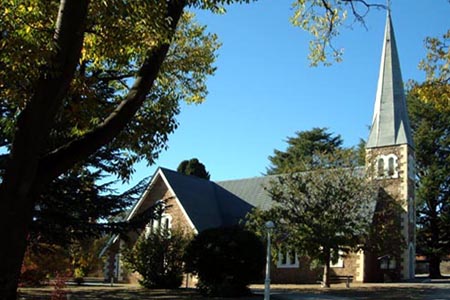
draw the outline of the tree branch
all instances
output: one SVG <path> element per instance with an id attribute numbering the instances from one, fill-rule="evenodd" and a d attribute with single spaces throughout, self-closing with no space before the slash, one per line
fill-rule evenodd
<path id="1" fill-rule="evenodd" d="M 370 8 L 387 9 L 389 8 L 385 5 L 381 4 L 371 4 L 364 0 L 341 0 L 344 2 L 350 3 L 351 9 L 352 9 L 352 13 L 358 22 L 359 22 L 365 26 L 365 22 L 364 19 L 368 12 L 369 12 Z M 362 14 L 358 12 L 355 6 L 355 3 L 359 3 L 363 5 L 366 9 L 364 13 Z"/>
<path id="2" fill-rule="evenodd" d="M 49 133 L 54 121 L 54 117 L 66 93 L 73 76 L 80 56 L 89 0 L 61 0 L 54 35 L 55 54 L 41 71 L 39 79 L 37 80 L 34 94 L 18 117 L 17 126 L 11 150 L 10 158 L 0 190 L 11 195 L 17 195 L 19 199 L 28 193 L 30 188 L 34 181 L 40 157 L 45 146 Z"/>
<path id="3" fill-rule="evenodd" d="M 98 80 L 102 81 L 103 82 L 107 82 L 116 80 L 121 82 L 124 79 L 130 78 L 134 76 L 134 73 L 127 73 L 125 74 L 116 75 L 112 74 L 109 76 L 96 76 Z"/>
<path id="4" fill-rule="evenodd" d="M 40 181 L 37 184 L 37 188 L 49 182 L 72 167 L 78 162 L 85 159 L 92 154 L 102 146 L 112 141 L 126 126 L 144 102 L 158 75 L 161 66 L 167 54 L 171 42 L 164 42 L 151 49 L 139 71 L 135 82 L 127 96 L 111 114 L 96 128 L 77 139 L 70 142 L 54 151 L 49 153 L 41 159 L 38 172 Z M 169 29 L 169 38 L 172 39 L 178 22 L 186 4 L 186 0 L 171 0 L 168 4 L 166 19 L 170 20 Z"/>

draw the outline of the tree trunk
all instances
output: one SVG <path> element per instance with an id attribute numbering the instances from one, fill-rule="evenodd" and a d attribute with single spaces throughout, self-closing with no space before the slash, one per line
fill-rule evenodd
<path id="1" fill-rule="evenodd" d="M 440 257 L 436 256 L 430 256 L 428 257 L 429 263 L 429 277 L 433 279 L 437 279 L 442 278 L 442 276 L 440 270 L 440 265 L 441 261 Z"/>
<path id="2" fill-rule="evenodd" d="M 17 300 L 16 292 L 23 258 L 26 248 L 26 241 L 29 222 L 31 218 L 32 207 L 28 204 L 32 201 L 20 201 L 12 194 L 7 194 L 1 193 L 1 201 L 11 203 L 9 211 L 1 210 L 3 212 L 0 223 L 0 230 L 2 238 L 2 245 L 0 255 L 0 299 L 9 300 Z M 27 202 L 23 206 L 17 204 Z M 2 208 L 6 206 L 2 205 Z"/>
<path id="3" fill-rule="evenodd" d="M 55 178 L 69 169 L 76 163 L 85 159 L 99 148 L 113 139 L 126 125 L 132 118 L 152 86 L 167 52 L 168 44 L 161 45 L 142 68 L 131 95 L 116 110 L 100 127 L 98 131 L 71 147 L 63 148 L 69 151 L 53 151 L 42 158 L 46 150 L 48 136 L 52 126 L 55 114 L 65 96 L 77 64 L 81 50 L 89 0 L 60 0 L 60 8 L 56 24 L 55 41 L 56 47 L 59 51 L 49 65 L 56 68 L 47 74 L 43 74 L 36 84 L 36 91 L 18 118 L 17 127 L 7 166 L 0 187 L 0 210 L 3 214 L 0 218 L 0 234 L 2 238 L 2 245 L 0 253 L 0 300 L 16 300 L 17 286 L 24 254 L 26 249 L 28 229 L 32 219 L 34 206 L 33 199 L 39 195 L 39 191 Z M 168 19 L 172 20 L 171 27 L 174 32 L 185 5 L 185 0 L 172 0 L 168 6 Z M 70 157 L 73 150 L 79 155 L 75 158 Z M 92 139 L 97 140 L 91 144 Z M 59 159 L 53 159 L 55 155 Z"/>
<path id="4" fill-rule="evenodd" d="M 330 287 L 329 276 L 330 278 L 330 250 L 328 249 L 324 249 L 324 256 L 325 260 L 324 265 L 323 278 L 322 283 L 323 281 L 323 287 L 328 288 Z"/>
<path id="5" fill-rule="evenodd" d="M 32 97 L 27 102 L 17 119 L 16 129 L 7 165 L 0 186 L 0 210 L 3 214 L 0 219 L 0 235 L 2 239 L 2 245 L 0 255 L 0 300 L 16 300 L 17 288 L 21 267 L 27 243 L 28 230 L 32 217 L 34 206 L 33 199 L 38 196 L 34 193 L 33 186 L 35 184 L 40 157 L 45 150 L 49 133 L 52 127 L 55 115 L 58 110 L 70 84 L 80 56 L 89 0 L 61 0 L 54 34 L 55 54 L 49 61 L 47 68 L 42 68 L 41 73 Z"/>

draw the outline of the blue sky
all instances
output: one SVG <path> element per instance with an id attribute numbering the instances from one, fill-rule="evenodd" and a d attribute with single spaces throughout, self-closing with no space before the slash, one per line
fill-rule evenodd
<path id="1" fill-rule="evenodd" d="M 179 127 L 170 137 L 167 151 L 162 152 L 155 166 L 138 165 L 131 183 L 153 174 L 158 166 L 175 169 L 181 161 L 195 157 L 205 164 L 213 181 L 260 176 L 269 164 L 268 157 L 276 149 L 286 149 L 286 136 L 293 136 L 296 131 L 308 130 L 314 127 L 328 127 L 331 132 L 342 135 L 346 146 L 356 145 L 360 138 L 367 138 L 375 97 L 386 15 L 386 11 L 373 9 L 366 18 L 366 29 L 358 24 L 344 30 L 334 45 L 345 49 L 344 62 L 330 66 L 311 68 L 307 59 L 309 34 L 289 24 L 292 0 L 262 0 L 248 5 L 235 5 L 228 7 L 226 15 L 215 15 L 205 12 L 198 13 L 198 22 L 207 25 L 210 32 L 216 33 L 223 44 L 218 54 L 216 75 L 208 79 L 209 94 L 205 103 L 198 105 L 183 105 L 178 119 Z M 450 3 L 446 0 L 392 0 L 392 16 L 404 81 L 411 79 L 422 81 L 425 75 L 416 66 L 425 55 L 424 40 L 426 36 L 441 36 L 450 26 Z"/>

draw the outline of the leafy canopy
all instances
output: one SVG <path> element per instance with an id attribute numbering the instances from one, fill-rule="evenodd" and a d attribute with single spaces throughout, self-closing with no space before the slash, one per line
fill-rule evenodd
<path id="1" fill-rule="evenodd" d="M 204 28 L 193 21 L 192 13 L 183 13 L 185 8 L 192 7 L 220 12 L 225 4 L 250 2 L 250 0 L 207 0 L 125 1 L 121 0 L 101 1 L 78 0 L 54 1 L 32 0 L 24 2 L 8 0 L 0 0 L 0 152 L 0 208 L 9 214 L 1 220 L 2 235 L 7 246 L 1 254 L 0 277 L 2 298 L 15 299 L 17 279 L 35 203 L 53 181 L 72 172 L 77 176 L 87 171 L 102 175 L 111 174 L 127 181 L 133 171 L 133 164 L 142 158 L 151 164 L 166 147 L 169 134 L 178 126 L 175 117 L 179 110 L 179 102 L 201 103 L 206 95 L 205 77 L 214 72 L 213 62 L 218 44 L 215 36 L 207 33 Z M 314 12 L 306 17 L 314 21 L 305 27 L 321 40 L 324 32 L 318 29 L 329 23 L 322 45 L 327 46 L 330 37 L 335 35 L 339 19 L 336 15 L 346 4 L 354 10 L 354 5 L 365 1 L 323 1 L 309 0 L 310 7 L 302 8 L 307 13 L 313 7 L 324 8 L 325 16 Z M 319 49 L 319 61 L 323 61 L 325 46 Z M 297 4 L 307 3 L 297 0 Z M 320 27 L 309 26 L 315 23 Z"/>
<path id="2" fill-rule="evenodd" d="M 441 259 L 450 253 L 450 155 L 450 82 L 450 50 L 449 45 L 450 30 L 440 38 L 426 38 L 426 47 L 428 52 L 425 60 L 420 63 L 420 68 L 426 72 L 427 77 L 424 83 L 412 82 L 407 97 L 412 130 L 414 134 L 417 176 L 418 181 L 417 192 L 417 218 L 418 228 L 417 235 L 418 253 L 426 255 L 430 262 L 430 277 L 437 278 L 441 276 L 439 266 Z"/>
<path id="3" fill-rule="evenodd" d="M 421 61 L 419 65 L 420 69 L 426 72 L 426 80 L 422 83 L 412 82 L 411 92 L 413 96 L 419 98 L 422 102 L 431 103 L 438 109 L 446 113 L 450 113 L 450 48 L 450 29 L 441 38 L 433 37 L 428 37 L 425 41 L 425 46 L 427 50 L 426 58 Z"/>
<path id="4" fill-rule="evenodd" d="M 90 6 L 88 26 L 78 67 L 71 87 L 57 116 L 55 127 L 51 134 L 48 151 L 57 148 L 97 127 L 101 121 L 109 116 L 130 91 L 130 84 L 150 48 L 165 39 L 164 34 L 165 20 L 160 20 L 160 7 L 153 2 L 143 1 L 134 1 L 130 6 L 121 1 L 106 2 L 97 0 Z M 90 157 L 88 165 L 119 176 L 125 180 L 132 172 L 132 165 L 144 156 L 150 164 L 156 159 L 160 151 L 165 148 L 168 136 L 177 126 L 175 118 L 179 111 L 179 101 L 183 100 L 189 103 L 201 103 L 207 95 L 205 79 L 216 71 L 213 65 L 219 45 L 216 35 L 205 32 L 207 27 L 196 24 L 193 13 L 185 13 L 177 29 L 174 42 L 170 48 L 154 88 L 132 121 L 111 143 L 98 150 L 96 154 Z M 32 1 L 29 6 L 8 1 L 4 7 L 0 60 L 0 65 L 5 67 L 0 69 L 0 100 L 2 105 L 0 141 L 2 146 L 10 147 L 17 118 L 17 113 L 30 99 L 35 81 L 53 51 L 51 30 L 57 6 L 54 2 L 48 5 L 40 1 Z"/>
<path id="5" fill-rule="evenodd" d="M 344 52 L 342 48 L 337 48 L 332 44 L 333 39 L 339 36 L 339 29 L 345 22 L 348 16 L 348 10 L 354 16 L 355 20 L 365 26 L 364 18 L 368 13 L 371 8 L 382 9 L 387 8 L 384 5 L 361 0 L 295 0 L 292 5 L 294 13 L 290 20 L 292 24 L 309 32 L 313 37 L 309 44 L 310 52 L 309 57 L 312 66 L 316 66 L 321 63 L 327 66 L 331 64 L 330 60 L 340 62 Z"/>
<path id="6" fill-rule="evenodd" d="M 328 285 L 328 270 L 330 261 L 336 261 L 340 254 L 355 250 L 362 246 L 368 234 L 374 212 L 376 200 L 376 191 L 374 185 L 363 175 L 364 171 L 360 168 L 355 167 L 351 157 L 343 166 L 341 157 L 336 164 L 331 154 L 320 157 L 321 161 L 328 161 L 329 168 L 323 168 L 302 172 L 293 172 L 276 176 L 267 190 L 273 202 L 272 207 L 267 211 L 256 211 L 249 215 L 249 221 L 248 226 L 253 229 L 262 228 L 263 221 L 271 220 L 276 223 L 275 241 L 281 241 L 274 246 L 279 250 L 288 249 L 301 255 L 305 255 L 324 265 L 324 283 Z"/>
<path id="7" fill-rule="evenodd" d="M 210 175 L 203 164 L 196 158 L 191 158 L 193 159 L 182 161 L 177 168 L 177 172 L 179 172 L 188 175 L 192 175 L 201 178 L 209 180 L 210 179 Z"/>
<path id="8" fill-rule="evenodd" d="M 267 174 L 271 175 L 291 172 L 302 171 L 320 167 L 325 163 L 320 159 L 325 157 L 320 154 L 326 154 L 337 153 L 338 150 L 342 148 L 343 141 L 340 135 L 335 135 L 329 132 L 327 128 L 314 128 L 310 130 L 296 132 L 296 136 L 292 137 L 288 137 L 286 141 L 288 145 L 286 151 L 274 150 L 274 155 L 269 157 L 271 165 L 267 170 Z"/>

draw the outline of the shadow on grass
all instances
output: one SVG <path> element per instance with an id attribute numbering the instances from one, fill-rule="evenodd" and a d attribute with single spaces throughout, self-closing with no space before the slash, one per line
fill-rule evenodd
<path id="1" fill-rule="evenodd" d="M 450 286 L 436 285 L 412 285 L 399 287 L 389 286 L 382 287 L 380 286 L 373 287 L 369 286 L 365 286 L 346 288 L 315 289 L 304 289 L 281 292 L 273 297 L 274 298 L 280 300 L 289 300 L 294 299 L 298 300 L 303 299 L 336 299 L 367 300 L 382 300 L 386 299 L 393 300 L 450 300 Z"/>
<path id="2" fill-rule="evenodd" d="M 394 284 L 382 284 L 374 285 L 370 284 L 356 285 L 346 288 L 343 285 L 339 286 L 333 286 L 329 289 L 325 289 L 308 285 L 295 285 L 285 288 L 283 286 L 273 289 L 272 299 L 287 300 L 314 299 L 338 299 L 340 298 L 354 300 L 382 300 L 386 299 L 393 300 L 450 300 L 450 280 L 434 280 L 430 282 L 417 282 Z M 249 297 L 235 298 L 214 298 L 202 297 L 196 290 L 192 289 L 158 290 L 149 290 L 130 285 L 112 286 L 69 286 L 67 290 L 68 300 L 151 300 L 169 300 L 173 299 L 190 300 L 206 300 L 210 299 L 219 300 L 231 300 L 235 299 L 244 300 L 262 300 L 263 286 L 256 286 L 252 289 L 260 293 Z M 19 299 L 30 300 L 47 300 L 51 299 L 52 287 L 45 287 L 41 288 L 21 288 L 19 291 Z"/>
<path id="3" fill-rule="evenodd" d="M 173 299 L 200 300 L 206 300 L 211 298 L 203 297 L 194 289 L 157 290 L 150 290 L 139 288 L 110 288 L 106 287 L 100 288 L 91 288 L 81 286 L 83 287 L 71 287 L 67 288 L 68 300 L 128 300 L 136 299 L 143 300 L 169 300 Z M 47 300 L 51 299 L 52 287 L 46 288 L 37 288 L 19 289 L 19 299 L 30 300 Z M 264 297 L 257 295 L 239 298 L 241 300 L 262 300 Z M 214 298 L 214 300 L 231 300 L 237 298 Z"/>

